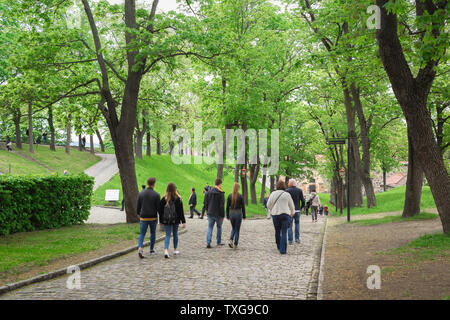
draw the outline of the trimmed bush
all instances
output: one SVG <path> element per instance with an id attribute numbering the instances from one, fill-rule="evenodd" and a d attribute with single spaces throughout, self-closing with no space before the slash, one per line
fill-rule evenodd
<path id="1" fill-rule="evenodd" d="M 8 175 L 0 176 L 0 235 L 4 235 L 19 232 L 53 228 L 83 223 L 88 217 L 90 211 L 94 180 L 93 178 L 83 173 L 78 175 L 61 176 L 56 174 L 48 176 L 25 175 L 21 176 L 16 176 Z"/>

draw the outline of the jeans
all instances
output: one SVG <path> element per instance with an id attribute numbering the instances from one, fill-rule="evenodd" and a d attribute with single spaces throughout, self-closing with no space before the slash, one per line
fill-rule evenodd
<path id="1" fill-rule="evenodd" d="M 230 236 L 230 240 L 234 240 L 234 245 L 236 246 L 238 245 L 240 230 L 241 225 L 242 221 L 242 214 L 240 213 L 231 213 L 230 216 L 230 221 L 232 226 L 232 230 Z"/>
<path id="2" fill-rule="evenodd" d="M 170 244 L 170 240 L 172 231 L 173 231 L 173 243 L 174 249 L 177 249 L 178 243 L 178 229 L 179 225 L 178 224 L 174 224 L 170 225 L 166 224 L 164 225 L 166 234 L 164 242 L 164 249 L 168 249 Z"/>
<path id="3" fill-rule="evenodd" d="M 156 232 L 157 220 L 153 220 L 155 221 L 140 221 L 140 234 L 138 240 L 138 247 L 141 248 L 143 247 L 143 243 L 148 227 L 150 227 L 150 250 L 153 250 L 154 248 L 155 243 L 156 239 Z"/>
<path id="4" fill-rule="evenodd" d="M 311 213 L 313 222 L 315 220 L 317 220 L 318 207 L 316 206 L 311 206 Z"/>
<path id="5" fill-rule="evenodd" d="M 196 207 L 194 206 L 190 206 L 190 216 L 192 219 L 194 211 L 198 216 L 200 216 L 200 212 L 194 208 Z"/>
<path id="6" fill-rule="evenodd" d="M 294 221 L 295 227 L 295 241 L 299 241 L 300 239 L 300 211 L 295 211 L 294 217 L 289 216 L 290 224 L 289 223 L 288 234 L 288 239 L 289 243 L 292 243 L 293 241 L 293 233 L 292 226 Z"/>
<path id="7" fill-rule="evenodd" d="M 208 225 L 207 240 L 206 238 L 207 244 L 210 244 L 212 239 L 212 235 L 215 222 L 217 225 L 217 244 L 219 244 L 221 243 L 221 239 L 222 227 L 223 219 L 222 217 L 214 216 L 208 216 Z"/>
<path id="8" fill-rule="evenodd" d="M 286 254 L 287 246 L 287 231 L 289 224 L 289 215 L 285 214 L 280 214 L 282 215 L 276 215 L 272 216 L 275 230 L 275 238 L 278 250 L 279 250 L 281 254 Z"/>

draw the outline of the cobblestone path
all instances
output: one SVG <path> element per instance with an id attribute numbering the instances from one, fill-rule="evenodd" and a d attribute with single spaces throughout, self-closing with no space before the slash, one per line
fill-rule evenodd
<path id="1" fill-rule="evenodd" d="M 186 299 L 305 299 L 313 270 L 316 246 L 320 246 L 320 234 L 325 217 L 319 217 L 319 222 L 312 224 L 310 216 L 301 215 L 301 244 L 288 245 L 287 255 L 280 255 L 276 248 L 272 221 L 264 219 L 244 221 L 241 228 L 239 249 L 232 249 L 226 246 L 217 247 L 215 241 L 216 228 L 213 234 L 213 248 L 207 250 L 206 243 L 207 219 L 187 219 L 187 232 L 179 237 L 180 256 L 173 256 L 171 243 L 171 258 L 165 259 L 163 253 L 163 241 L 156 244 L 157 256 L 148 256 L 148 247 L 145 248 L 146 259 L 140 260 L 135 252 L 111 260 L 81 271 L 81 289 L 67 289 L 66 283 L 68 276 L 62 277 L 28 286 L 0 296 L 0 299 Z M 227 242 L 231 229 L 229 221 L 225 219 L 223 226 L 222 241 Z"/>

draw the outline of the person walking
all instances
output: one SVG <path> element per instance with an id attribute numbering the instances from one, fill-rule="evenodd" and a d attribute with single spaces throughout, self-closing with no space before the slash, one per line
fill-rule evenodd
<path id="1" fill-rule="evenodd" d="M 306 196 L 306 200 L 305 213 L 307 217 L 308 215 L 311 204 L 311 196 L 310 194 Z"/>
<path id="2" fill-rule="evenodd" d="M 222 180 L 219 178 L 215 180 L 215 187 L 209 191 L 205 195 L 205 199 L 204 203 L 208 218 L 208 228 L 206 241 L 207 243 L 207 248 L 211 248 L 211 243 L 214 224 L 218 225 L 217 226 L 217 234 L 216 236 L 217 246 L 225 245 L 221 242 L 222 224 L 224 219 L 225 213 L 224 202 L 225 204 L 224 192 L 221 188 L 222 184 Z"/>
<path id="3" fill-rule="evenodd" d="M 43 140 L 43 144 L 47 144 L 47 133 L 45 130 L 42 134 Z"/>
<path id="4" fill-rule="evenodd" d="M 191 194 L 189 198 L 190 215 L 189 219 L 190 217 L 192 220 L 194 212 L 200 217 L 201 214 L 200 213 L 195 207 L 196 207 L 197 201 L 195 190 L 195 188 L 192 188 L 191 190 Z"/>
<path id="5" fill-rule="evenodd" d="M 228 196 L 227 201 L 226 209 L 227 219 L 230 220 L 232 228 L 228 245 L 232 248 L 234 247 L 236 249 L 238 245 L 241 224 L 243 219 L 246 219 L 245 206 L 243 198 L 241 194 L 239 194 L 240 184 L 235 182 L 233 186 L 233 192 Z"/>
<path id="6" fill-rule="evenodd" d="M 305 205 L 305 200 L 303 195 L 303 191 L 299 188 L 297 188 L 295 179 L 290 179 L 288 185 L 289 188 L 286 190 L 291 196 L 293 200 L 295 209 L 295 213 L 293 218 L 290 218 L 290 224 L 288 230 L 288 241 L 291 246 L 293 243 L 293 224 L 295 224 L 295 242 L 300 244 L 300 214 L 301 210 Z"/>
<path id="7" fill-rule="evenodd" d="M 137 201 L 137 214 L 140 218 L 140 232 L 138 240 L 138 255 L 141 259 L 145 257 L 143 253 L 143 242 L 148 228 L 150 228 L 150 254 L 152 255 L 156 254 L 154 247 L 156 240 L 156 229 L 158 217 L 158 208 L 160 201 L 160 196 L 154 189 L 156 180 L 153 176 L 147 180 L 148 187 L 140 192 Z"/>
<path id="8" fill-rule="evenodd" d="M 267 219 L 270 219 L 271 217 L 270 212 L 267 207 L 267 203 L 269 198 L 269 196 L 270 195 L 266 194 L 264 199 L 263 202 L 263 206 L 266 210 L 266 215 Z"/>
<path id="9" fill-rule="evenodd" d="M 211 188 L 207 182 L 203 190 L 204 199 L 203 204 L 202 211 L 200 219 L 203 219 L 206 209 L 205 201 L 206 199 L 206 195 L 211 189 Z"/>
<path id="10" fill-rule="evenodd" d="M 164 225 L 166 235 L 164 242 L 165 258 L 170 258 L 168 250 L 169 249 L 171 236 L 173 235 L 174 256 L 179 254 L 178 247 L 178 232 L 179 224 L 182 223 L 182 227 L 186 229 L 186 222 L 184 214 L 183 206 L 181 197 L 177 191 L 175 184 L 171 182 L 168 185 L 164 197 L 161 199 L 159 208 L 160 220 Z"/>
<path id="11" fill-rule="evenodd" d="M 272 192 L 269 198 L 267 206 L 270 211 L 273 221 L 275 232 L 275 238 L 276 244 L 278 249 L 281 254 L 286 254 L 287 250 L 287 230 L 289 226 L 289 215 L 292 217 L 295 213 L 295 208 L 294 203 L 290 194 L 285 191 L 286 187 L 283 180 L 278 180 L 276 187 L 276 191 Z"/>
<path id="12" fill-rule="evenodd" d="M 12 144 L 9 136 L 6 136 L 6 143 L 7 151 L 12 151 L 12 147 L 11 149 Z"/>
<path id="13" fill-rule="evenodd" d="M 311 204 L 311 210 L 312 220 L 313 222 L 317 222 L 317 219 L 318 209 L 321 205 L 321 203 L 318 195 L 314 192 L 311 195 L 311 200 L 310 198 Z"/>

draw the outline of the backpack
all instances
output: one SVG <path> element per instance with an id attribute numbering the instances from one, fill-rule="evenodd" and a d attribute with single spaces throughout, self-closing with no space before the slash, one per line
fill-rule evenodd
<path id="1" fill-rule="evenodd" d="M 173 199 L 172 201 L 164 206 L 164 211 L 163 218 L 164 224 L 175 224 L 176 222 L 176 218 L 177 218 L 175 206 Z"/>

